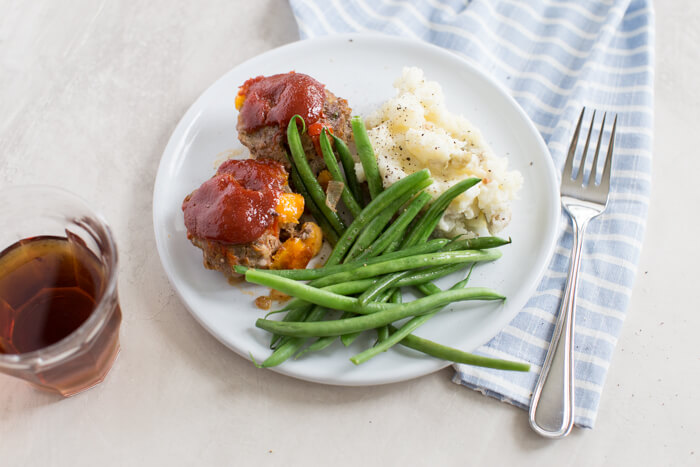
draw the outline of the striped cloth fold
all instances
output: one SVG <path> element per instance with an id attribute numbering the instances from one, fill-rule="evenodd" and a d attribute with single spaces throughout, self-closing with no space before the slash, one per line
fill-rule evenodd
<path id="1" fill-rule="evenodd" d="M 475 62 L 508 89 L 536 125 L 547 144 L 556 167 L 561 170 L 581 106 L 616 112 L 619 118 L 610 199 L 606 212 L 590 223 L 586 238 L 580 277 L 576 324 L 575 421 L 578 426 L 592 428 L 609 366 L 627 310 L 641 250 L 650 194 L 653 109 L 653 8 L 650 0 L 610 0 L 606 1 L 544 0 L 521 1 L 509 0 L 289 0 L 303 38 L 346 32 L 374 31 L 420 39 L 444 47 Z M 535 294 L 513 321 L 489 342 L 475 352 L 483 355 L 529 361 L 535 370 L 527 374 L 502 372 L 457 364 L 453 381 L 520 407 L 527 408 L 554 328 L 566 278 L 572 242 L 572 231 L 568 216 L 563 215 L 559 239 L 553 258 Z"/>

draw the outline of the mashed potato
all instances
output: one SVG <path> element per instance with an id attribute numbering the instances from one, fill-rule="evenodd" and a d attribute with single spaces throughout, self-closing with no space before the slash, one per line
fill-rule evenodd
<path id="1" fill-rule="evenodd" d="M 430 170 L 434 183 L 427 190 L 435 197 L 459 181 L 474 176 L 483 181 L 452 201 L 437 228 L 445 235 L 497 233 L 507 225 L 511 217 L 510 204 L 523 182 L 521 174 L 516 171 L 508 171 L 508 161 L 502 157 L 497 157 L 483 140 L 479 131 L 460 115 L 454 115 L 448 111 L 440 85 L 436 82 L 425 81 L 423 70 L 413 67 L 403 69 L 402 76 L 393 84 L 399 94 L 386 102 L 366 120 L 369 136 L 376 153 L 380 173 L 385 187 L 410 174 L 425 168 Z M 360 178 L 365 178 L 361 165 L 357 164 L 356 169 Z"/>

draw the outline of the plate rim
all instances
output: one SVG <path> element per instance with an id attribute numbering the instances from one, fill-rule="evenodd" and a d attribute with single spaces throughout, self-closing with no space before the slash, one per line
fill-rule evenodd
<path id="1" fill-rule="evenodd" d="M 425 50 L 459 62 L 495 89 L 519 115 L 542 152 L 549 157 L 544 158 L 546 178 L 550 180 L 548 200 L 554 201 L 547 207 L 546 217 L 552 220 L 553 229 L 549 230 L 544 259 L 537 273 L 530 275 L 530 282 L 523 288 L 531 298 L 550 262 L 557 243 L 558 226 L 561 220 L 561 211 L 559 203 L 558 178 L 551 154 L 535 125 L 506 87 L 480 68 L 479 64 L 469 58 L 433 44 L 415 39 L 374 32 L 327 35 L 294 41 L 275 48 L 269 49 L 237 64 L 208 85 L 189 106 L 172 131 L 161 155 L 153 187 L 152 206 L 152 217 L 156 247 L 161 264 L 171 286 L 184 306 L 199 325 L 226 347 L 252 363 L 251 355 L 233 346 L 214 328 L 208 325 L 198 313 L 192 309 L 177 285 L 172 269 L 167 264 L 167 251 L 164 240 L 159 234 L 159 193 L 163 193 L 168 163 L 178 151 L 177 147 L 183 144 L 183 137 L 187 132 L 187 126 L 195 120 L 195 114 L 210 90 L 239 68 L 247 66 L 270 55 L 320 42 L 327 43 L 354 41 L 378 41 L 393 45 L 423 48 Z M 427 370 L 412 374 L 403 374 L 393 378 L 378 380 L 338 381 L 331 378 L 319 378 L 300 375 L 293 371 L 289 371 L 285 365 L 271 368 L 274 372 L 297 379 L 322 384 L 342 386 L 368 386 L 388 384 L 405 381 L 432 374 L 454 363 L 434 359 L 434 363 Z M 506 324 L 476 347 L 483 345 L 501 332 Z M 522 307 L 510 317 L 508 322 L 512 321 L 522 310 Z"/>

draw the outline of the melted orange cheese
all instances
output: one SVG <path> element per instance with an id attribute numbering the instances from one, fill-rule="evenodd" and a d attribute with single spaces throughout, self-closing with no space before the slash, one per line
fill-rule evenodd
<path id="1" fill-rule="evenodd" d="M 307 222 L 302 226 L 302 230 L 310 229 L 310 234 L 304 239 L 297 237 L 286 240 L 277 251 L 273 257 L 271 269 L 302 269 L 306 267 L 311 259 L 320 251 L 322 244 L 322 233 L 320 228 L 314 222 Z"/>

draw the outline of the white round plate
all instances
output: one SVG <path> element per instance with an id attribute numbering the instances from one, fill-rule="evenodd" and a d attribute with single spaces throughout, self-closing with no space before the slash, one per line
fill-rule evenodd
<path id="1" fill-rule="evenodd" d="M 181 206 L 184 197 L 213 175 L 222 153 L 242 147 L 237 138 L 234 102 L 238 87 L 249 77 L 294 71 L 310 74 L 336 95 L 347 99 L 355 114 L 366 115 L 395 93 L 392 84 L 405 65 L 423 68 L 427 79 L 438 81 L 442 86 L 452 112 L 462 114 L 478 128 L 497 154 L 508 157 L 511 168 L 519 170 L 524 178 L 524 185 L 513 207 L 513 219 L 502 235 L 512 237 L 513 243 L 503 248 L 503 257 L 496 262 L 475 268 L 470 285 L 490 287 L 508 296 L 504 303 L 455 303 L 436 316 L 416 332 L 420 336 L 470 352 L 486 342 L 511 321 L 533 293 L 554 248 L 560 211 L 557 178 L 546 146 L 532 123 L 513 99 L 479 68 L 452 53 L 425 43 L 388 36 L 352 34 L 297 42 L 266 52 L 236 67 L 210 86 L 186 113 L 171 136 L 161 160 L 154 188 L 153 212 L 156 241 L 162 264 L 174 288 L 193 315 L 210 333 L 241 356 L 262 361 L 269 355 L 269 334 L 255 327 L 255 320 L 266 314 L 252 303 L 256 297 L 268 293 L 265 289 L 247 284 L 229 285 L 220 273 L 203 269 L 201 251 L 187 241 Z M 359 366 L 354 366 L 348 358 L 370 345 L 374 336 L 367 336 L 346 349 L 338 342 L 323 351 L 285 362 L 274 371 L 305 380 L 340 385 L 372 385 L 406 380 L 433 372 L 450 364 L 399 346 Z"/>

